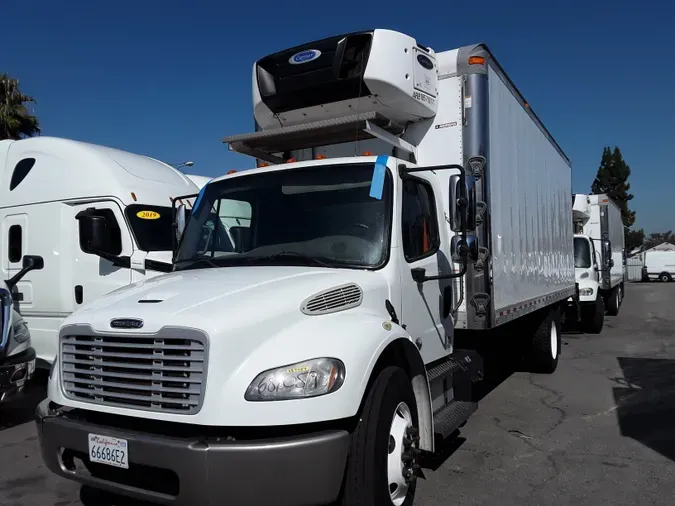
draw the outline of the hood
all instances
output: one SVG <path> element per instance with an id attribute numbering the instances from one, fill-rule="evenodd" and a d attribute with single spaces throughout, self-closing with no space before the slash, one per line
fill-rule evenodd
<path id="1" fill-rule="evenodd" d="M 280 329 L 302 318 L 313 318 L 303 314 L 300 308 L 305 300 L 318 292 L 349 283 L 358 284 L 364 293 L 361 308 L 379 308 L 384 311 L 384 300 L 389 297 L 387 284 L 382 275 L 376 272 L 355 270 L 280 266 L 253 266 L 179 271 L 146 279 L 114 291 L 93 301 L 71 315 L 63 324 L 86 323 L 101 332 L 111 331 L 110 320 L 116 318 L 141 318 L 144 322 L 142 332 L 154 332 L 165 326 L 187 326 L 201 329 L 213 336 L 276 320 Z"/>

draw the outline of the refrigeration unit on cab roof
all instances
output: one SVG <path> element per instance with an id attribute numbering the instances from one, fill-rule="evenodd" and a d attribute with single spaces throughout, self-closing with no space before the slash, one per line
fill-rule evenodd
<path id="1" fill-rule="evenodd" d="M 420 45 L 411 36 L 388 30 L 373 31 L 336 36 L 281 51 L 262 58 L 253 65 L 253 103 L 255 120 L 264 130 L 328 119 L 336 119 L 364 113 L 378 113 L 391 120 L 401 124 L 433 117 L 437 110 L 438 81 L 436 60 L 433 50 Z"/>

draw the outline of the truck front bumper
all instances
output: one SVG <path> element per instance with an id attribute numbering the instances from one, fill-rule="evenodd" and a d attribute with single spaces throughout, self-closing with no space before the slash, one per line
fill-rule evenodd
<path id="1" fill-rule="evenodd" d="M 252 440 L 230 440 L 218 437 L 182 437 L 165 430 L 150 433 L 130 428 L 123 429 L 88 419 L 75 411 L 66 412 L 46 399 L 37 407 L 36 420 L 43 458 L 48 468 L 56 474 L 108 492 L 160 504 L 183 505 L 251 505 L 312 505 L 329 504 L 338 498 L 344 474 L 351 434 L 342 430 L 330 430 L 291 436 Z M 89 462 L 88 437 L 89 433 L 127 439 L 129 470 Z"/>
<path id="2" fill-rule="evenodd" d="M 1 403 L 22 392 L 26 385 L 33 375 L 35 370 L 36 354 L 33 348 L 28 349 L 16 355 L 8 357 L 0 363 L 0 403 Z"/>

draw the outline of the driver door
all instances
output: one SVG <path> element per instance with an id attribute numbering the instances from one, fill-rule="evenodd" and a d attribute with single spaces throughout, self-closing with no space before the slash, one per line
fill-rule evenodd
<path id="1" fill-rule="evenodd" d="M 452 353 L 452 318 L 450 314 L 452 280 L 439 280 L 429 281 L 419 284 L 412 279 L 411 268 L 424 268 L 428 277 L 448 272 L 449 264 L 441 248 L 441 239 L 438 209 L 442 209 L 441 195 L 435 195 L 431 184 L 421 177 L 407 176 L 402 180 L 402 210 L 401 220 L 402 244 L 401 275 L 402 297 L 402 322 L 414 340 L 421 340 L 420 352 L 426 364 Z"/>

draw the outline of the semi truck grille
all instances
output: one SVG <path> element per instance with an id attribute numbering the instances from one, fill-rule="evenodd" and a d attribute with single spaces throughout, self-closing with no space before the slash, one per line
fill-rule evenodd
<path id="1" fill-rule="evenodd" d="M 195 414 L 201 407 L 205 388 L 206 368 L 206 339 L 165 338 L 134 336 L 77 336 L 62 336 L 60 357 L 63 389 L 66 396 L 74 400 L 112 406 L 182 414 Z"/>

